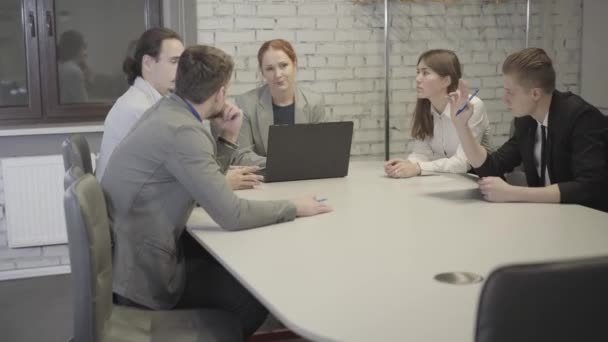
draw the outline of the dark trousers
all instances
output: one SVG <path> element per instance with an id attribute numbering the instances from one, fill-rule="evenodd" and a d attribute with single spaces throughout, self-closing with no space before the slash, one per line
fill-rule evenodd
<path id="1" fill-rule="evenodd" d="M 181 239 L 182 246 L 186 263 L 186 284 L 184 293 L 174 309 L 215 309 L 229 312 L 237 316 L 242 324 L 244 339 L 248 338 L 262 325 L 268 314 L 267 309 L 256 299 L 212 256 L 197 242 L 192 238 L 188 232 L 183 232 Z M 116 304 L 148 309 L 141 305 L 114 293 L 114 300 Z"/>
<path id="2" fill-rule="evenodd" d="M 181 239 L 186 261 L 186 286 L 183 295 L 175 308 L 213 308 L 228 311 L 239 317 L 243 330 L 243 337 L 248 338 L 261 326 L 268 314 L 267 309 L 246 289 L 211 255 L 197 242 L 191 236 L 188 232 L 184 232 Z"/>

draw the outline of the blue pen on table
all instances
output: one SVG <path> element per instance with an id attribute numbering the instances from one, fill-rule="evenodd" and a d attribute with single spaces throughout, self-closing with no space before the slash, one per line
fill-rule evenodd
<path id="1" fill-rule="evenodd" d="M 475 89 L 468 99 L 466 103 L 458 109 L 455 115 L 456 116 L 457 116 L 462 112 L 464 111 L 468 103 L 469 102 L 473 99 L 472 98 L 476 96 L 480 89 L 478 88 L 476 89 Z"/>
<path id="2" fill-rule="evenodd" d="M 327 200 L 327 198 L 319 198 L 315 197 L 314 199 L 318 202 L 323 202 Z"/>

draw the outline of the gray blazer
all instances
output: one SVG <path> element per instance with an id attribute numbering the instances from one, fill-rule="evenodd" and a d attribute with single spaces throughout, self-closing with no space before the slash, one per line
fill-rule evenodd
<path id="1" fill-rule="evenodd" d="M 273 124 L 274 120 L 272 101 L 270 91 L 267 85 L 265 85 L 238 96 L 235 100 L 238 107 L 241 108 L 244 114 L 244 118 L 240 133 L 239 142 L 239 152 L 235 157 L 235 164 L 246 165 L 264 165 L 266 161 L 265 157 L 267 152 L 269 127 Z M 316 123 L 325 121 L 325 107 L 321 95 L 296 86 L 295 91 L 295 123 Z"/>
<path id="2" fill-rule="evenodd" d="M 161 100 L 147 111 L 111 155 L 101 185 L 105 192 L 114 241 L 113 268 L 113 291 L 133 301 L 154 309 L 172 309 L 182 295 L 185 283 L 185 267 L 182 249 L 178 243 L 195 202 L 199 203 L 222 228 L 229 230 L 246 229 L 291 220 L 296 216 L 296 207 L 288 201 L 251 201 L 238 198 L 229 187 L 221 171 L 229 165 L 235 151 L 228 143 L 215 143 L 209 131 L 195 118 L 181 99 L 173 94 Z"/>

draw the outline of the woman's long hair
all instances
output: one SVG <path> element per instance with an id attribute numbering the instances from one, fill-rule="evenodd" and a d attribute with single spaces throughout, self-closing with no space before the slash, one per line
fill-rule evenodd
<path id="1" fill-rule="evenodd" d="M 462 76 L 461 65 L 456 55 L 453 51 L 441 49 L 435 49 L 424 52 L 418 59 L 417 66 L 422 61 L 433 71 L 442 77 L 450 76 L 451 82 L 447 89 L 448 93 L 456 91 L 458 87 L 458 82 Z M 433 137 L 433 117 L 430 113 L 431 107 L 430 99 L 417 99 L 415 110 L 413 114 L 413 119 L 411 131 L 411 135 L 414 139 L 421 140 Z"/>

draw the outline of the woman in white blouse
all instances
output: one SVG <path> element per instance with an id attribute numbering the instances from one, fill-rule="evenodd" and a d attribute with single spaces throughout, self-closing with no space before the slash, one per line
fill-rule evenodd
<path id="1" fill-rule="evenodd" d="M 459 80 L 462 75 L 460 62 L 453 51 L 438 49 L 426 51 L 418 58 L 416 82 L 417 101 L 413 117 L 411 132 L 412 138 L 412 153 L 405 159 L 392 159 L 386 162 L 384 166 L 387 176 L 395 178 L 406 178 L 421 175 L 424 171 L 435 172 L 466 173 L 471 167 L 468 162 L 450 118 L 450 105 L 446 94 L 457 90 Z M 488 132 L 489 128 L 489 122 L 483 102 L 479 98 L 475 97 L 470 101 L 474 107 L 474 112 L 469 123 L 475 137 L 485 148 L 489 148 Z"/>

